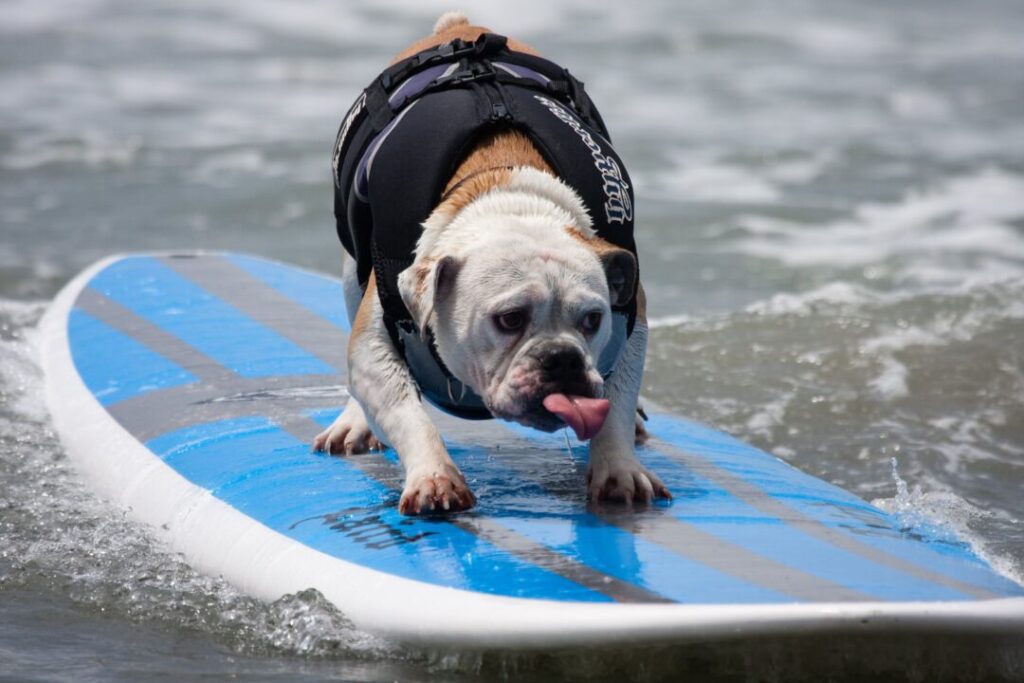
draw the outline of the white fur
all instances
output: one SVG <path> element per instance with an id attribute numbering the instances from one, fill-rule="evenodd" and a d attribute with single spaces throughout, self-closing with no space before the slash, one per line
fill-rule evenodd
<path id="1" fill-rule="evenodd" d="M 590 218 L 579 196 L 556 177 L 533 168 L 516 168 L 507 182 L 488 190 L 453 215 L 442 204 L 424 223 L 424 229 L 417 246 L 415 264 L 399 277 L 399 285 L 408 307 L 422 313 L 417 322 L 432 327 L 439 353 L 452 372 L 482 396 L 494 414 L 511 420 L 524 410 L 520 393 L 539 382 L 539 370 L 529 358 L 533 346 L 553 342 L 575 346 L 587 359 L 587 372 L 594 392 L 600 392 L 602 381 L 592 364 L 610 336 L 607 283 L 601 265 L 592 251 L 565 229 L 571 227 L 587 238 L 594 235 Z M 480 320 L 498 311 L 492 309 L 518 290 L 522 295 L 515 299 L 536 309 L 536 323 L 519 349 L 502 349 L 501 335 L 470 332 L 481 328 Z M 417 270 L 437 263 L 446 256 L 462 264 L 451 301 L 437 303 L 429 287 L 425 293 L 416 284 L 425 278 Z M 604 309 L 605 320 L 597 334 L 588 341 L 578 332 L 575 318 L 586 307 Z M 496 369 L 508 370 L 505 374 L 491 372 Z"/>
<path id="2" fill-rule="evenodd" d="M 433 34 L 439 34 L 450 28 L 458 25 L 469 24 L 469 20 L 464 12 L 457 10 L 452 10 L 444 13 L 438 18 L 434 25 L 433 30 Z"/>

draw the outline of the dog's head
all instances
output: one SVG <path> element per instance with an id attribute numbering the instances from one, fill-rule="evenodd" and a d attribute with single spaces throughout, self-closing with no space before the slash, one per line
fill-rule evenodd
<path id="1" fill-rule="evenodd" d="M 633 296 L 638 266 L 632 254 L 592 236 L 585 213 L 563 210 L 528 193 L 479 199 L 453 218 L 432 216 L 430 220 L 446 220 L 445 229 L 432 236 L 429 221 L 413 264 L 399 276 L 399 290 L 420 331 L 431 328 L 440 356 L 453 374 L 479 394 L 494 416 L 551 432 L 569 422 L 584 439 L 599 430 L 608 406 L 588 400 L 603 396 L 603 381 L 595 365 L 611 336 L 611 306 L 628 303 Z"/>

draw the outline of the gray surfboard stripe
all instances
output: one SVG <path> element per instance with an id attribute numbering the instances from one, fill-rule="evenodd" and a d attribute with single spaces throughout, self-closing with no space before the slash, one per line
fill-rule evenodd
<path id="1" fill-rule="evenodd" d="M 670 603 L 674 601 L 641 587 L 595 570 L 529 539 L 488 518 L 461 515 L 449 517 L 448 522 L 536 566 L 540 567 L 619 602 L 644 603 Z M 346 456 L 346 461 L 367 476 L 396 491 L 401 491 L 404 483 L 404 474 L 400 467 L 383 459 L 377 454 Z M 294 416 L 278 423 L 281 428 L 305 443 L 321 430 L 320 425 L 305 416 Z"/>
<path id="2" fill-rule="evenodd" d="M 949 577 L 875 548 L 805 515 L 795 508 L 767 494 L 755 485 L 711 464 L 705 459 L 658 439 L 655 434 L 650 444 L 664 454 L 681 463 L 691 471 L 713 482 L 752 507 L 769 516 L 777 518 L 812 537 L 876 563 L 929 582 L 949 588 L 980 599 L 999 597 L 994 592 Z"/>
<path id="3" fill-rule="evenodd" d="M 201 423 L 237 418 L 262 416 L 276 421 L 302 411 L 335 408 L 346 401 L 348 397 L 346 386 L 336 384 L 338 378 L 327 376 L 300 376 L 302 377 L 274 378 L 274 382 L 237 378 L 229 383 L 184 385 L 150 392 L 118 402 L 107 409 L 112 416 L 142 442 L 164 434 Z"/>
<path id="4" fill-rule="evenodd" d="M 217 256 L 182 258 L 170 256 L 162 258 L 162 262 L 182 276 L 201 287 L 257 322 L 274 331 L 308 353 L 342 372 L 346 366 L 347 344 L 343 331 L 324 318 L 310 311 L 228 260 Z M 344 302 L 338 301 L 339 310 Z"/>
<path id="5" fill-rule="evenodd" d="M 652 519 L 632 518 L 627 515 L 602 515 L 602 519 L 639 537 L 647 539 L 678 554 L 754 585 L 807 601 L 872 601 L 878 598 L 771 560 L 741 547 L 722 542 L 714 536 L 680 520 L 664 517 Z"/>
<path id="6" fill-rule="evenodd" d="M 266 404 L 256 400 L 221 400 L 226 396 L 244 394 L 254 386 L 188 345 L 96 292 L 86 289 L 77 305 L 123 331 L 200 377 L 207 386 L 196 388 L 197 394 L 174 387 L 116 404 L 111 411 L 134 434 L 148 438 L 194 422 L 190 417 L 202 413 L 204 421 L 259 414 L 281 422 L 307 408 L 337 407 L 348 398 L 341 393 L 312 400 L 268 397 Z M 326 362 L 337 365 L 345 347 L 345 333 L 224 259 L 209 256 L 190 259 L 164 259 L 181 274 Z M 743 580 L 805 600 L 864 600 L 873 598 L 806 574 L 794 575 L 789 567 L 765 568 L 768 559 L 722 541 L 683 522 L 669 519 L 638 529 L 633 528 L 637 521 L 610 515 L 606 521 Z M 659 449 L 764 513 L 872 561 L 976 597 L 993 597 L 992 593 L 926 569 L 866 545 L 800 513 L 783 502 L 706 461 L 667 444 L 659 443 Z M 301 386 L 336 386 L 340 378 L 309 377 L 300 378 Z M 180 391 L 181 410 L 168 409 L 172 391 Z M 157 392 L 164 411 L 146 409 Z M 181 414 L 180 419 L 159 420 L 153 412 Z M 709 549 L 703 559 L 694 555 L 697 547 Z M 233 273 L 228 287 L 222 277 L 226 269 Z M 803 593 L 793 596 L 794 585 Z M 443 416 L 442 423 L 454 419 Z"/>
<path id="7" fill-rule="evenodd" d="M 84 312 L 132 338 L 196 376 L 201 382 L 148 392 L 119 402 L 107 408 L 114 418 L 141 441 L 201 422 L 251 416 L 283 417 L 305 409 L 334 407 L 347 400 L 347 390 L 336 375 L 310 375 L 290 377 L 249 379 L 239 376 L 205 354 L 97 291 L 85 288 L 75 304 Z"/>
<path id="8" fill-rule="evenodd" d="M 77 308 L 134 339 L 175 364 L 187 370 L 204 382 L 215 384 L 231 382 L 237 375 L 214 359 L 188 344 L 96 290 L 86 286 L 79 295 L 75 303 Z"/>
<path id="9" fill-rule="evenodd" d="M 670 516 L 668 510 L 654 506 L 646 510 L 634 511 L 614 503 L 592 504 L 591 511 L 603 521 L 697 563 L 702 564 L 741 581 L 800 600 L 813 602 L 832 601 L 871 601 L 877 598 L 777 562 L 719 538 L 688 523 Z M 495 455 L 504 465 L 526 477 L 535 477 L 535 469 L 499 450 Z M 536 479 L 536 483 L 553 495 L 569 500 L 578 500 L 583 491 L 566 491 L 555 488 L 547 482 Z"/>

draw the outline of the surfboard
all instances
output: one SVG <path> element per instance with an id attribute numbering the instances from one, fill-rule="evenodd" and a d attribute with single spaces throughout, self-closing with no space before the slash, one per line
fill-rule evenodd
<path id="1" fill-rule="evenodd" d="M 348 325 L 341 285 L 337 279 L 235 252 L 117 255 L 94 265 L 70 282 L 56 298 L 41 324 L 47 401 L 60 439 L 92 487 L 144 522 L 200 571 L 222 576 L 244 591 L 267 600 L 314 587 L 362 629 L 412 643 L 491 647 L 551 648 L 604 643 L 678 643 L 775 634 L 892 632 L 909 629 L 955 634 L 1024 633 L 1024 587 L 997 572 L 965 543 L 942 528 L 904 530 L 897 519 L 851 494 L 723 433 L 668 413 L 653 411 L 648 426 L 653 438 L 638 454 L 667 484 L 676 499 L 632 510 L 613 504 L 588 505 L 585 496 L 586 443 L 497 421 L 465 421 L 434 413 L 452 455 L 478 497 L 477 507 L 465 513 L 408 517 L 397 512 L 403 472 L 393 451 L 343 457 L 311 452 L 312 438 L 332 421 L 346 401 L 345 365 Z"/>

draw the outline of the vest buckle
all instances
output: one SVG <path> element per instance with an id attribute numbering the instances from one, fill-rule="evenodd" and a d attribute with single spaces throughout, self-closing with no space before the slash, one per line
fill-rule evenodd
<path id="1" fill-rule="evenodd" d="M 439 80 L 437 84 L 459 84 L 488 79 L 494 79 L 497 75 L 495 69 L 489 61 L 485 60 L 462 60 L 459 65 L 459 68 L 445 78 Z"/>

